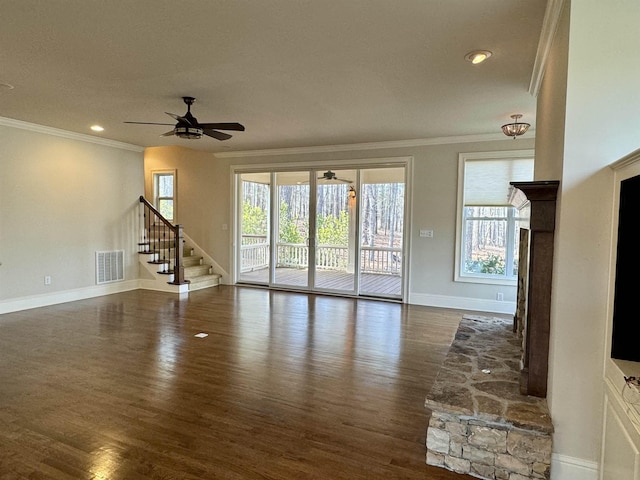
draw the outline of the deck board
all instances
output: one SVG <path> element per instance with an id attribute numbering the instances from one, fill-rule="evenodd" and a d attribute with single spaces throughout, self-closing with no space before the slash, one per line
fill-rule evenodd
<path id="1" fill-rule="evenodd" d="M 402 283 L 400 275 L 362 273 L 360 277 L 361 284 L 360 293 L 364 295 L 370 294 L 389 297 L 400 297 L 402 293 Z M 321 289 L 350 292 L 354 290 L 354 275 L 349 273 L 327 270 L 323 270 L 316 273 L 316 287 Z M 308 269 L 277 268 L 275 274 L 275 284 L 281 286 L 290 286 L 300 288 L 307 288 Z M 242 273 L 240 277 L 241 282 L 268 284 L 269 280 L 269 272 L 267 268 L 254 271 Z"/>

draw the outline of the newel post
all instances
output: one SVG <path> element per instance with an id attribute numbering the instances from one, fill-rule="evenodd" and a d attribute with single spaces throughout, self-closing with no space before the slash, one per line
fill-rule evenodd
<path id="1" fill-rule="evenodd" d="M 183 229 L 182 225 L 177 224 L 179 225 L 175 225 L 174 239 L 175 245 L 174 276 L 174 281 L 169 283 L 177 285 L 185 284 L 190 282 L 185 280 L 184 273 L 184 266 L 182 262 L 184 250 Z"/>

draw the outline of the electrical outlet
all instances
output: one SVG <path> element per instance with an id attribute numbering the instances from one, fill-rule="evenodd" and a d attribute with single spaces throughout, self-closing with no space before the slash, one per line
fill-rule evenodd
<path id="1" fill-rule="evenodd" d="M 45 276 L 44 279 L 44 284 L 47 285 L 51 285 L 52 281 L 52 280 L 51 276 Z"/>
<path id="2" fill-rule="evenodd" d="M 427 238 L 433 238 L 434 234 L 433 230 L 425 230 L 421 229 L 419 233 L 420 237 Z"/>
<path id="3" fill-rule="evenodd" d="M 499 301 L 504 301 L 504 294 L 501 292 L 497 292 L 496 295 L 496 300 Z"/>

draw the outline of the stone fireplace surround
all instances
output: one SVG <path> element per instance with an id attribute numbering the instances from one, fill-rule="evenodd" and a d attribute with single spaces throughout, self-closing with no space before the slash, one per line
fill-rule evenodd
<path id="1" fill-rule="evenodd" d="M 553 426 L 545 399 L 520 394 L 520 360 L 522 353 L 521 339 L 513 332 L 512 322 L 496 317 L 465 315 L 462 319 L 454 340 L 443 365 L 425 402 L 431 416 L 427 432 L 427 464 L 441 467 L 487 480 L 509 480 L 550 479 Z"/>

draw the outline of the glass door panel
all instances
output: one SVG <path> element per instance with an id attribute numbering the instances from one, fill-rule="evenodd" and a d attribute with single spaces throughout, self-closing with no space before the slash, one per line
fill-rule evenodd
<path id="1" fill-rule="evenodd" d="M 329 170 L 315 172 L 316 178 L 316 212 L 315 260 L 314 289 L 354 293 L 356 288 L 356 248 L 357 244 L 356 227 L 356 190 L 357 170 Z"/>
<path id="2" fill-rule="evenodd" d="M 246 173 L 239 176 L 239 184 L 241 205 L 240 206 L 241 215 L 240 224 L 240 253 L 239 280 L 245 282 L 265 284 L 269 283 L 270 247 L 270 172 L 262 173 Z"/>
<path id="3" fill-rule="evenodd" d="M 276 248 L 275 253 L 273 283 L 278 285 L 305 289 L 309 287 L 309 223 L 310 187 L 309 182 L 310 176 L 309 172 L 277 172 L 275 176 L 275 203 L 273 208 L 275 220 L 274 228 Z"/>
<path id="4" fill-rule="evenodd" d="M 405 166 L 368 168 L 244 173 L 238 175 L 239 225 L 237 244 L 238 282 L 282 287 L 294 290 L 306 290 L 401 299 L 403 292 L 403 242 L 405 211 Z"/>
<path id="5" fill-rule="evenodd" d="M 405 167 L 390 168 L 362 169 L 361 174 L 360 201 L 361 208 L 360 280 L 360 294 L 373 296 L 394 297 L 402 297 L 403 253 L 403 242 L 405 191 Z"/>

